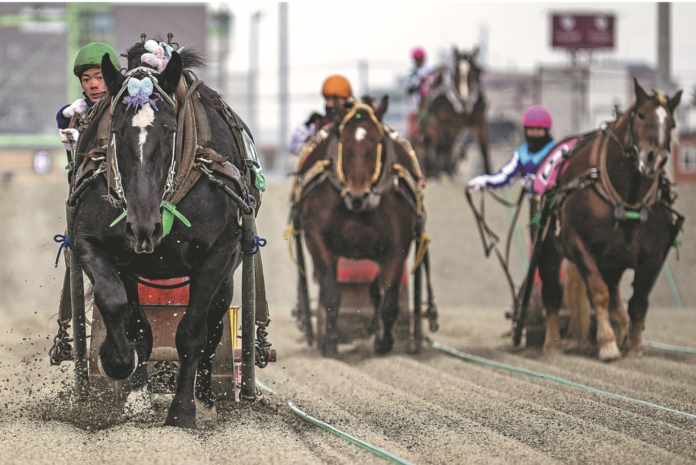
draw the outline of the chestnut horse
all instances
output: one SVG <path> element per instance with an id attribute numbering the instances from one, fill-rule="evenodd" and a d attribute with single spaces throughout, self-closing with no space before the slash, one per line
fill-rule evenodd
<path id="1" fill-rule="evenodd" d="M 575 264 L 587 288 L 587 294 L 596 314 L 599 358 L 606 361 L 621 357 L 620 345 L 630 354 L 642 354 L 642 332 L 648 307 L 648 297 L 683 221 L 682 217 L 673 210 L 669 182 L 664 176 L 663 168 L 670 154 L 671 141 L 670 134 L 675 125 L 674 112 L 681 98 L 681 90 L 670 98 L 658 91 L 648 95 L 635 79 L 635 101 L 620 118 L 591 140 L 577 147 L 557 181 L 558 187 L 544 198 L 548 220 L 537 236 L 539 274 L 543 283 L 542 296 L 547 315 L 547 325 L 544 350 L 561 349 L 558 314 L 562 299 L 559 271 L 562 259 L 567 258 Z M 619 294 L 619 284 L 622 275 L 627 268 L 634 269 L 633 295 L 625 312 Z"/>
<path id="2" fill-rule="evenodd" d="M 416 231 L 422 231 L 423 222 L 421 173 L 416 159 L 408 144 L 381 122 L 388 107 L 388 96 L 384 97 L 376 109 L 370 99 L 339 111 L 340 123 L 327 126 L 305 146 L 296 170 L 294 210 L 298 212 L 306 243 L 313 260 L 320 287 L 320 303 L 326 311 L 324 334 L 320 349 L 324 357 L 339 358 L 337 324 L 341 298 L 336 276 L 338 258 L 369 259 L 378 263 L 380 270 L 370 292 L 376 311 L 370 330 L 377 334 L 373 347 L 379 355 L 392 351 L 394 340 L 392 330 L 399 311 L 399 287 L 404 264 Z M 420 321 L 416 319 L 416 338 L 418 338 Z M 382 334 L 379 334 L 379 316 L 382 321 Z"/>
<path id="3" fill-rule="evenodd" d="M 471 53 L 459 51 L 455 46 L 453 50 L 453 66 L 442 66 L 432 73 L 429 95 L 422 99 L 419 117 L 421 124 L 421 133 L 414 145 L 423 165 L 426 176 L 438 176 L 442 170 L 451 176 L 455 174 L 460 155 L 453 150 L 458 137 L 464 128 L 471 128 L 477 138 L 482 154 L 485 172 L 491 174 L 488 151 L 488 128 L 486 118 L 486 103 L 480 83 L 482 69 L 477 65 L 478 47 Z"/>

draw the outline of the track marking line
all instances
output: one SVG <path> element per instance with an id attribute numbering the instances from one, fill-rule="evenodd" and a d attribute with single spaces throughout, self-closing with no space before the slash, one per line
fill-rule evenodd
<path id="1" fill-rule="evenodd" d="M 372 445 L 338 429 L 309 415 L 297 407 L 292 401 L 287 401 L 287 404 L 296 415 L 309 423 L 326 430 L 339 437 L 383 459 L 395 464 L 402 465 L 412 465 L 412 464 L 384 450 Z M 261 388 L 277 396 L 278 393 L 261 382 L 256 378 L 256 384 Z"/>
<path id="2" fill-rule="evenodd" d="M 652 407 L 696 419 L 696 415 L 633 398 L 598 389 L 561 378 L 517 367 L 503 363 L 494 361 L 473 355 L 461 352 L 453 348 L 434 341 L 429 341 L 431 346 L 436 349 L 464 360 L 470 361 L 523 374 L 530 376 L 548 380 L 612 397 Z"/>

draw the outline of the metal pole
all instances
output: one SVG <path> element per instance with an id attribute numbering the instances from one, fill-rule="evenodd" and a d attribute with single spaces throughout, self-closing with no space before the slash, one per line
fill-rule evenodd
<path id="1" fill-rule="evenodd" d="M 70 259 L 70 274 L 73 333 L 74 348 L 73 349 L 74 360 L 75 394 L 77 399 L 82 399 L 87 395 L 88 383 L 87 351 L 85 317 L 84 286 L 82 272 L 82 268 L 74 248 L 71 248 L 69 253 Z M 68 231 L 68 236 L 71 241 L 75 241 L 75 219 L 78 207 L 77 202 L 73 207 L 66 202 L 66 215 Z"/>
<path id="2" fill-rule="evenodd" d="M 289 88 L 288 45 L 288 2 L 279 3 L 279 73 L 278 77 L 279 81 L 279 145 L 282 154 L 288 135 L 289 107 Z"/>
<path id="3" fill-rule="evenodd" d="M 227 70 L 229 51 L 229 34 L 232 17 L 228 10 L 227 4 L 223 3 L 220 10 L 217 15 L 218 27 L 219 27 L 218 46 L 218 79 L 217 86 L 219 91 L 223 96 L 226 95 L 227 89 Z"/>
<path id="4" fill-rule="evenodd" d="M 253 254 L 243 253 L 242 284 L 242 377 L 241 396 L 246 400 L 256 400 L 255 372 L 255 323 L 256 319 L 255 290 L 255 258 Z M 255 229 L 255 219 L 253 208 L 250 214 L 242 213 L 242 250 L 250 250 L 254 249 Z"/>
<path id="5" fill-rule="evenodd" d="M 358 63 L 359 87 L 360 88 L 361 96 L 368 95 L 369 93 L 369 66 L 367 60 L 359 60 Z"/>
<path id="6" fill-rule="evenodd" d="M 248 104 L 249 126 L 252 132 L 258 134 L 258 122 L 257 118 L 258 102 L 258 91 L 259 61 L 258 57 L 259 53 L 259 25 L 262 15 L 261 11 L 258 11 L 251 15 L 250 32 L 249 83 Z"/>
<path id="7" fill-rule="evenodd" d="M 671 68 L 671 45 L 670 16 L 670 3 L 664 2 L 658 3 L 658 39 L 657 50 L 658 76 L 657 89 L 666 92 L 671 92 L 671 78 L 670 74 Z"/>

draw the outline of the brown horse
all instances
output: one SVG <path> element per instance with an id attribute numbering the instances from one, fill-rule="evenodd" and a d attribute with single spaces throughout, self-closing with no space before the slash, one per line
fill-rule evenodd
<path id="1" fill-rule="evenodd" d="M 385 354 L 391 351 L 394 341 L 392 329 L 399 311 L 398 298 L 400 278 L 415 231 L 422 230 L 424 215 L 422 208 L 422 176 L 415 156 L 408 145 L 394 132 L 381 123 L 389 105 L 386 95 L 376 109 L 371 101 L 356 104 L 339 114 L 340 123 L 327 126 L 303 149 L 296 172 L 293 209 L 297 211 L 320 286 L 320 303 L 326 311 L 324 335 L 321 345 L 322 354 L 327 357 L 339 357 L 337 323 L 341 297 L 336 278 L 338 257 L 376 261 L 380 268 L 379 274 L 372 286 L 371 295 L 376 312 L 370 329 L 376 334 L 374 346 L 376 353 Z M 381 316 L 383 333 L 379 334 L 379 316 Z"/>
<path id="2" fill-rule="evenodd" d="M 587 294 L 596 314 L 599 358 L 606 361 L 621 357 L 620 344 L 628 354 L 642 354 L 642 332 L 648 307 L 648 297 L 683 221 L 682 217 L 671 208 L 673 200 L 663 169 L 670 153 L 670 134 L 675 125 L 673 113 L 681 98 L 680 90 L 671 99 L 658 91 L 648 95 L 635 80 L 636 100 L 624 114 L 601 133 L 578 146 L 570 158 L 557 183 L 559 187 L 545 198 L 548 221 L 536 237 L 539 250 L 539 271 L 543 284 L 542 295 L 547 314 L 547 328 L 543 350 L 556 350 L 562 348 L 557 314 L 562 301 L 562 291 L 559 281 L 559 269 L 564 256 L 575 264 L 587 287 Z M 620 302 L 619 285 L 622 274 L 628 268 L 635 269 L 634 290 L 627 313 Z"/>
<path id="3" fill-rule="evenodd" d="M 453 60 L 451 65 L 445 65 L 435 70 L 430 78 L 432 82 L 428 96 L 422 99 L 419 118 L 422 123 L 420 134 L 414 146 L 421 159 L 427 176 L 438 176 L 442 170 L 451 176 L 455 174 L 461 153 L 454 153 L 455 142 L 463 129 L 470 128 L 476 136 L 483 156 L 484 168 L 487 174 L 491 173 L 488 152 L 488 128 L 486 118 L 486 103 L 480 81 L 482 70 L 477 63 L 478 47 L 471 53 L 463 52 L 454 47 L 453 52 Z"/>

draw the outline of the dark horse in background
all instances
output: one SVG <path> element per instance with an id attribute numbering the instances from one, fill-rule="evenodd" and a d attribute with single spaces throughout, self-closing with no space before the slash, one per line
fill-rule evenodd
<path id="1" fill-rule="evenodd" d="M 298 200 L 301 224 L 320 287 L 320 303 L 327 312 L 321 351 L 325 357 L 339 358 L 337 325 L 341 303 L 341 295 L 336 276 L 339 257 L 374 260 L 379 266 L 379 273 L 372 285 L 370 293 L 375 306 L 375 314 L 370 330 L 377 334 L 374 344 L 375 352 L 385 354 L 392 350 L 394 339 L 392 330 L 399 311 L 399 284 L 418 218 L 421 200 L 413 195 L 407 183 L 420 184 L 421 176 L 417 161 L 402 144 L 393 140 L 382 122 L 388 107 L 388 97 L 384 96 L 376 110 L 369 99 L 348 109 L 339 109 L 340 124 L 329 126 L 327 135 L 308 156 L 298 174 L 300 178 L 313 168 L 327 162 L 330 168 L 319 181 L 303 189 L 303 196 Z M 409 172 L 394 176 L 395 163 Z M 382 320 L 382 334 L 379 334 L 379 316 Z"/>
<path id="2" fill-rule="evenodd" d="M 421 122 L 419 135 L 414 144 L 426 176 L 437 176 L 443 171 L 452 177 L 455 173 L 459 161 L 464 155 L 464 150 L 455 152 L 455 143 L 464 129 L 468 128 L 476 135 L 483 159 L 485 173 L 491 173 L 488 148 L 488 127 L 486 119 L 486 102 L 481 83 L 482 70 L 477 63 L 478 47 L 471 53 L 460 51 L 456 47 L 453 49 L 452 64 L 438 67 L 428 79 L 431 80 L 429 94 L 422 99 L 419 118 Z"/>
<path id="3" fill-rule="evenodd" d="M 190 303 L 176 331 L 176 346 L 180 362 L 176 390 L 165 424 L 195 429 L 194 379 L 196 383 L 195 396 L 210 413 L 214 412 L 214 398 L 211 389 L 211 361 L 222 334 L 222 319 L 232 300 L 234 271 L 240 262 L 240 228 L 238 206 L 204 177 L 198 181 L 176 207 L 191 224 L 189 228 L 176 218 L 171 232 L 163 237 L 162 202 L 172 164 L 176 133 L 185 129 L 177 127 L 177 111 L 184 111 L 182 69 L 203 64 L 196 52 L 183 51 L 181 55 L 174 52 L 166 68 L 160 74 L 150 68 L 162 91 L 173 100 L 159 100 L 154 92 L 149 97 L 157 103 L 128 109 L 123 94 L 109 107 L 108 103 L 81 137 L 79 152 L 85 154 L 97 146 L 97 124 L 101 117 L 112 118 L 108 143 L 113 145 L 113 176 L 119 176 L 127 217 L 110 227 L 122 212 L 101 198 L 110 195 L 105 176 L 100 176 L 80 197 L 75 226 L 75 249 L 84 270 L 93 285 L 95 302 L 103 318 L 107 336 L 98 352 L 103 373 L 113 379 L 122 380 L 137 372 L 132 381 L 136 388 L 146 384 L 146 362 L 151 354 L 153 339 L 151 328 L 139 304 L 136 278 L 162 279 L 189 276 Z M 198 88 L 210 125 L 213 151 L 229 158 L 229 162 L 244 172 L 244 162 L 227 123 L 220 115 L 219 95 L 200 82 Z M 110 99 L 118 95 L 126 78 L 104 56 L 102 70 Z M 137 44 L 128 51 L 128 70 L 144 66 L 139 58 L 146 51 L 143 45 Z M 259 194 L 253 182 L 248 186 L 250 195 L 258 200 Z M 221 178 L 229 188 L 241 195 L 240 189 L 229 180 Z M 132 78 L 147 80 L 147 74 L 139 69 Z"/>
<path id="4" fill-rule="evenodd" d="M 675 126 L 674 111 L 680 101 L 681 91 L 670 97 L 658 92 L 648 95 L 635 80 L 635 101 L 617 121 L 611 124 L 601 133 L 580 144 L 571 156 L 563 173 L 559 176 L 555 198 L 555 208 L 551 210 L 545 239 L 538 235 L 540 241 L 539 272 L 543 283 L 542 296 L 547 315 L 547 325 L 544 350 L 556 350 L 562 348 L 558 322 L 558 312 L 562 302 L 562 289 L 559 283 L 559 271 L 562 259 L 567 258 L 575 264 L 586 286 L 588 298 L 596 313 L 599 358 L 606 361 L 621 357 L 620 346 L 629 354 L 638 355 L 642 354 L 642 333 L 648 308 L 648 297 L 683 221 L 682 217 L 671 208 L 673 201 L 668 180 L 664 177 L 663 168 L 669 156 L 671 144 L 670 133 Z M 635 269 L 634 291 L 626 313 L 619 294 L 619 284 L 622 275 L 627 268 Z"/>

